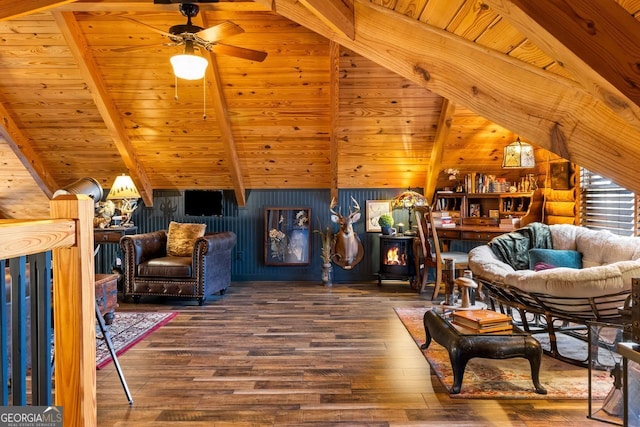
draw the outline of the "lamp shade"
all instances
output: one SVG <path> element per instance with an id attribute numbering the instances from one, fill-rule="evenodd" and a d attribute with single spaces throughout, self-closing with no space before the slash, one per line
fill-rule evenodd
<path id="1" fill-rule="evenodd" d="M 392 203 L 392 208 L 411 208 L 415 206 L 422 206 L 426 204 L 425 197 L 421 194 L 416 192 L 409 189 L 409 190 L 403 192 L 393 198 Z"/>
<path id="2" fill-rule="evenodd" d="M 189 80 L 196 80 L 201 79 L 204 77 L 208 62 L 205 58 L 191 54 L 185 53 L 172 56 L 170 59 L 175 76 L 182 79 Z"/>
<path id="3" fill-rule="evenodd" d="M 132 180 L 128 175 L 122 174 L 116 178 L 108 194 L 107 199 L 137 199 L 141 197 L 135 185 Z"/>
<path id="4" fill-rule="evenodd" d="M 502 165 L 503 168 L 531 168 L 535 167 L 534 147 L 529 144 L 521 141 L 518 137 L 517 140 L 504 148 L 503 164 Z"/>

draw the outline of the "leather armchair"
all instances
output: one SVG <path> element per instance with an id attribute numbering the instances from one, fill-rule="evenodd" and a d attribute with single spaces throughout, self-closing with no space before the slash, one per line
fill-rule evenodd
<path id="1" fill-rule="evenodd" d="M 231 252 L 236 242 L 236 234 L 232 232 L 211 233 L 196 239 L 192 256 L 167 256 L 167 230 L 123 236 L 120 241 L 124 259 L 123 271 L 124 279 L 124 297 L 132 296 L 136 304 L 143 295 L 156 296 L 188 297 L 197 299 L 200 306 L 204 303 L 206 296 L 218 291 L 221 296 L 225 293 L 231 282 Z"/>

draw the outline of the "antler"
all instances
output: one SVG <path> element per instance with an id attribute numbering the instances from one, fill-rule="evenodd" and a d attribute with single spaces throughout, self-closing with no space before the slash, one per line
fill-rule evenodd
<path id="1" fill-rule="evenodd" d="M 332 197 L 329 208 L 330 212 L 335 215 L 339 217 L 341 216 L 340 213 L 336 212 L 334 209 L 337 204 L 337 199 L 336 201 L 335 197 Z"/>
<path id="2" fill-rule="evenodd" d="M 350 208 L 350 214 L 349 216 L 351 217 L 360 211 L 360 207 L 358 203 L 353 196 L 351 196 L 351 200 L 353 201 L 355 209 L 352 213 Z"/>

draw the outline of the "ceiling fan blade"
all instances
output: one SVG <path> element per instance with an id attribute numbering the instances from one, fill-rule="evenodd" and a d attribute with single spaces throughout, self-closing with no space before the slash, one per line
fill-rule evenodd
<path id="1" fill-rule="evenodd" d="M 202 30 L 196 33 L 195 35 L 200 38 L 206 41 L 211 42 L 215 42 L 224 38 L 239 34 L 245 32 L 242 28 L 236 24 L 230 21 L 225 21 L 221 23 Z"/>
<path id="2" fill-rule="evenodd" d="M 264 61 L 267 56 L 266 52 L 250 49 L 229 45 L 217 43 L 210 47 L 210 50 L 217 54 L 222 54 L 236 57 L 253 61 L 260 62 Z"/>
<path id="3" fill-rule="evenodd" d="M 130 21 L 138 25 L 139 25 L 143 26 L 152 31 L 170 38 L 174 38 L 176 37 L 172 34 L 154 27 L 152 26 L 136 20 L 135 19 L 124 16 L 120 16 L 121 19 L 125 19 Z"/>

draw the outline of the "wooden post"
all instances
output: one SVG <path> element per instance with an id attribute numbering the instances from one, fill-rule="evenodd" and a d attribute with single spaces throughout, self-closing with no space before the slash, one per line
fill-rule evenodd
<path id="1" fill-rule="evenodd" d="M 93 228 L 94 201 L 86 195 L 66 195 L 56 197 L 51 203 L 51 217 L 76 219 L 76 245 L 53 250 L 53 302 L 55 341 L 55 405 L 63 407 L 64 425 L 91 427 L 97 425 L 96 382 L 95 293 L 94 285 Z"/>
<path id="2" fill-rule="evenodd" d="M 445 266 L 443 272 L 443 280 L 445 284 L 445 304 L 450 305 L 456 304 L 455 303 L 453 292 L 454 291 L 455 269 L 455 259 L 445 258 L 444 260 Z"/>

